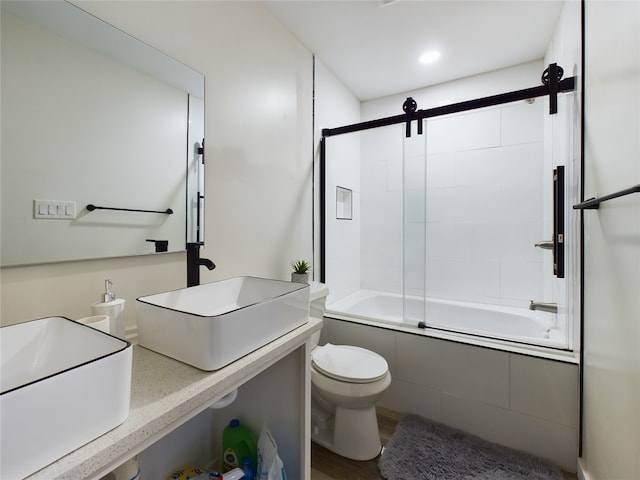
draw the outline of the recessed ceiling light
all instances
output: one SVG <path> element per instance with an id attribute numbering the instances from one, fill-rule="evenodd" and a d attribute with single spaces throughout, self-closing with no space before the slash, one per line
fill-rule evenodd
<path id="1" fill-rule="evenodd" d="M 440 52 L 435 50 L 431 50 L 431 51 L 424 52 L 419 58 L 419 62 L 423 64 L 429 64 L 434 62 L 438 60 L 441 56 Z"/>

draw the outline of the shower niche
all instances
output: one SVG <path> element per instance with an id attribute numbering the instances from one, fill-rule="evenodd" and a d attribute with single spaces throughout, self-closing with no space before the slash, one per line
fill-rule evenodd
<path id="1" fill-rule="evenodd" d="M 353 190 L 338 186 L 336 188 L 336 219 L 341 220 L 353 220 Z"/>

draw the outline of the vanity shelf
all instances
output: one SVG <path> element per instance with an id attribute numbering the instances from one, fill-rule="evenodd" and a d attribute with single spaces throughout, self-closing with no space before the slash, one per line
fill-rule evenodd
<path id="1" fill-rule="evenodd" d="M 289 474 L 290 478 L 307 478 L 310 471 L 310 433 L 307 418 L 310 413 L 310 380 L 307 341 L 313 333 L 320 330 L 322 321 L 311 319 L 307 323 L 223 368 L 213 372 L 206 372 L 138 346 L 134 345 L 130 412 L 126 421 L 114 429 L 30 476 L 27 480 L 79 479 L 98 479 L 160 440 L 186 422 L 207 409 L 210 405 L 246 383 L 249 387 L 252 379 L 270 375 L 268 369 L 292 354 L 287 363 L 295 362 L 296 374 L 284 379 L 279 375 L 273 380 L 298 383 L 292 387 L 301 401 L 273 408 L 286 408 L 286 412 L 277 412 L 277 417 L 289 416 L 298 427 L 295 436 L 301 441 L 295 442 L 293 467 Z M 271 378 L 262 380 L 262 384 L 271 382 Z M 292 411 L 292 407 L 297 408 L 298 412 Z M 263 403 L 259 408 L 266 408 Z"/>

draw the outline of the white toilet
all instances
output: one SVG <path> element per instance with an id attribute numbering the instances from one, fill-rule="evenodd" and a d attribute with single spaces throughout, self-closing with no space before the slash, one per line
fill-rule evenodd
<path id="1" fill-rule="evenodd" d="M 312 441 L 342 456 L 356 460 L 371 460 L 379 454 L 382 449 L 375 409 L 375 404 L 392 382 L 386 359 L 376 353 L 356 346 L 326 344 L 318 347 L 320 332 L 312 335 L 311 372 L 311 435 Z M 323 284 L 312 281 L 310 291 L 310 315 L 314 318 L 322 318 L 329 289 Z"/>

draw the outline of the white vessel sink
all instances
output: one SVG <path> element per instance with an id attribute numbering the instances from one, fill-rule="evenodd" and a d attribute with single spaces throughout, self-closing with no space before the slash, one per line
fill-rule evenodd
<path id="1" fill-rule="evenodd" d="M 49 317 L 0 328 L 0 479 L 19 479 L 29 475 L 112 429 L 128 417 L 131 385 L 132 348 L 130 343 L 63 317 Z"/>
<path id="2" fill-rule="evenodd" d="M 216 370 L 261 347 L 307 322 L 309 314 L 309 285 L 252 277 L 237 277 L 221 281 L 138 298 L 136 304 L 138 331 L 138 341 L 140 345 L 203 370 Z"/>

